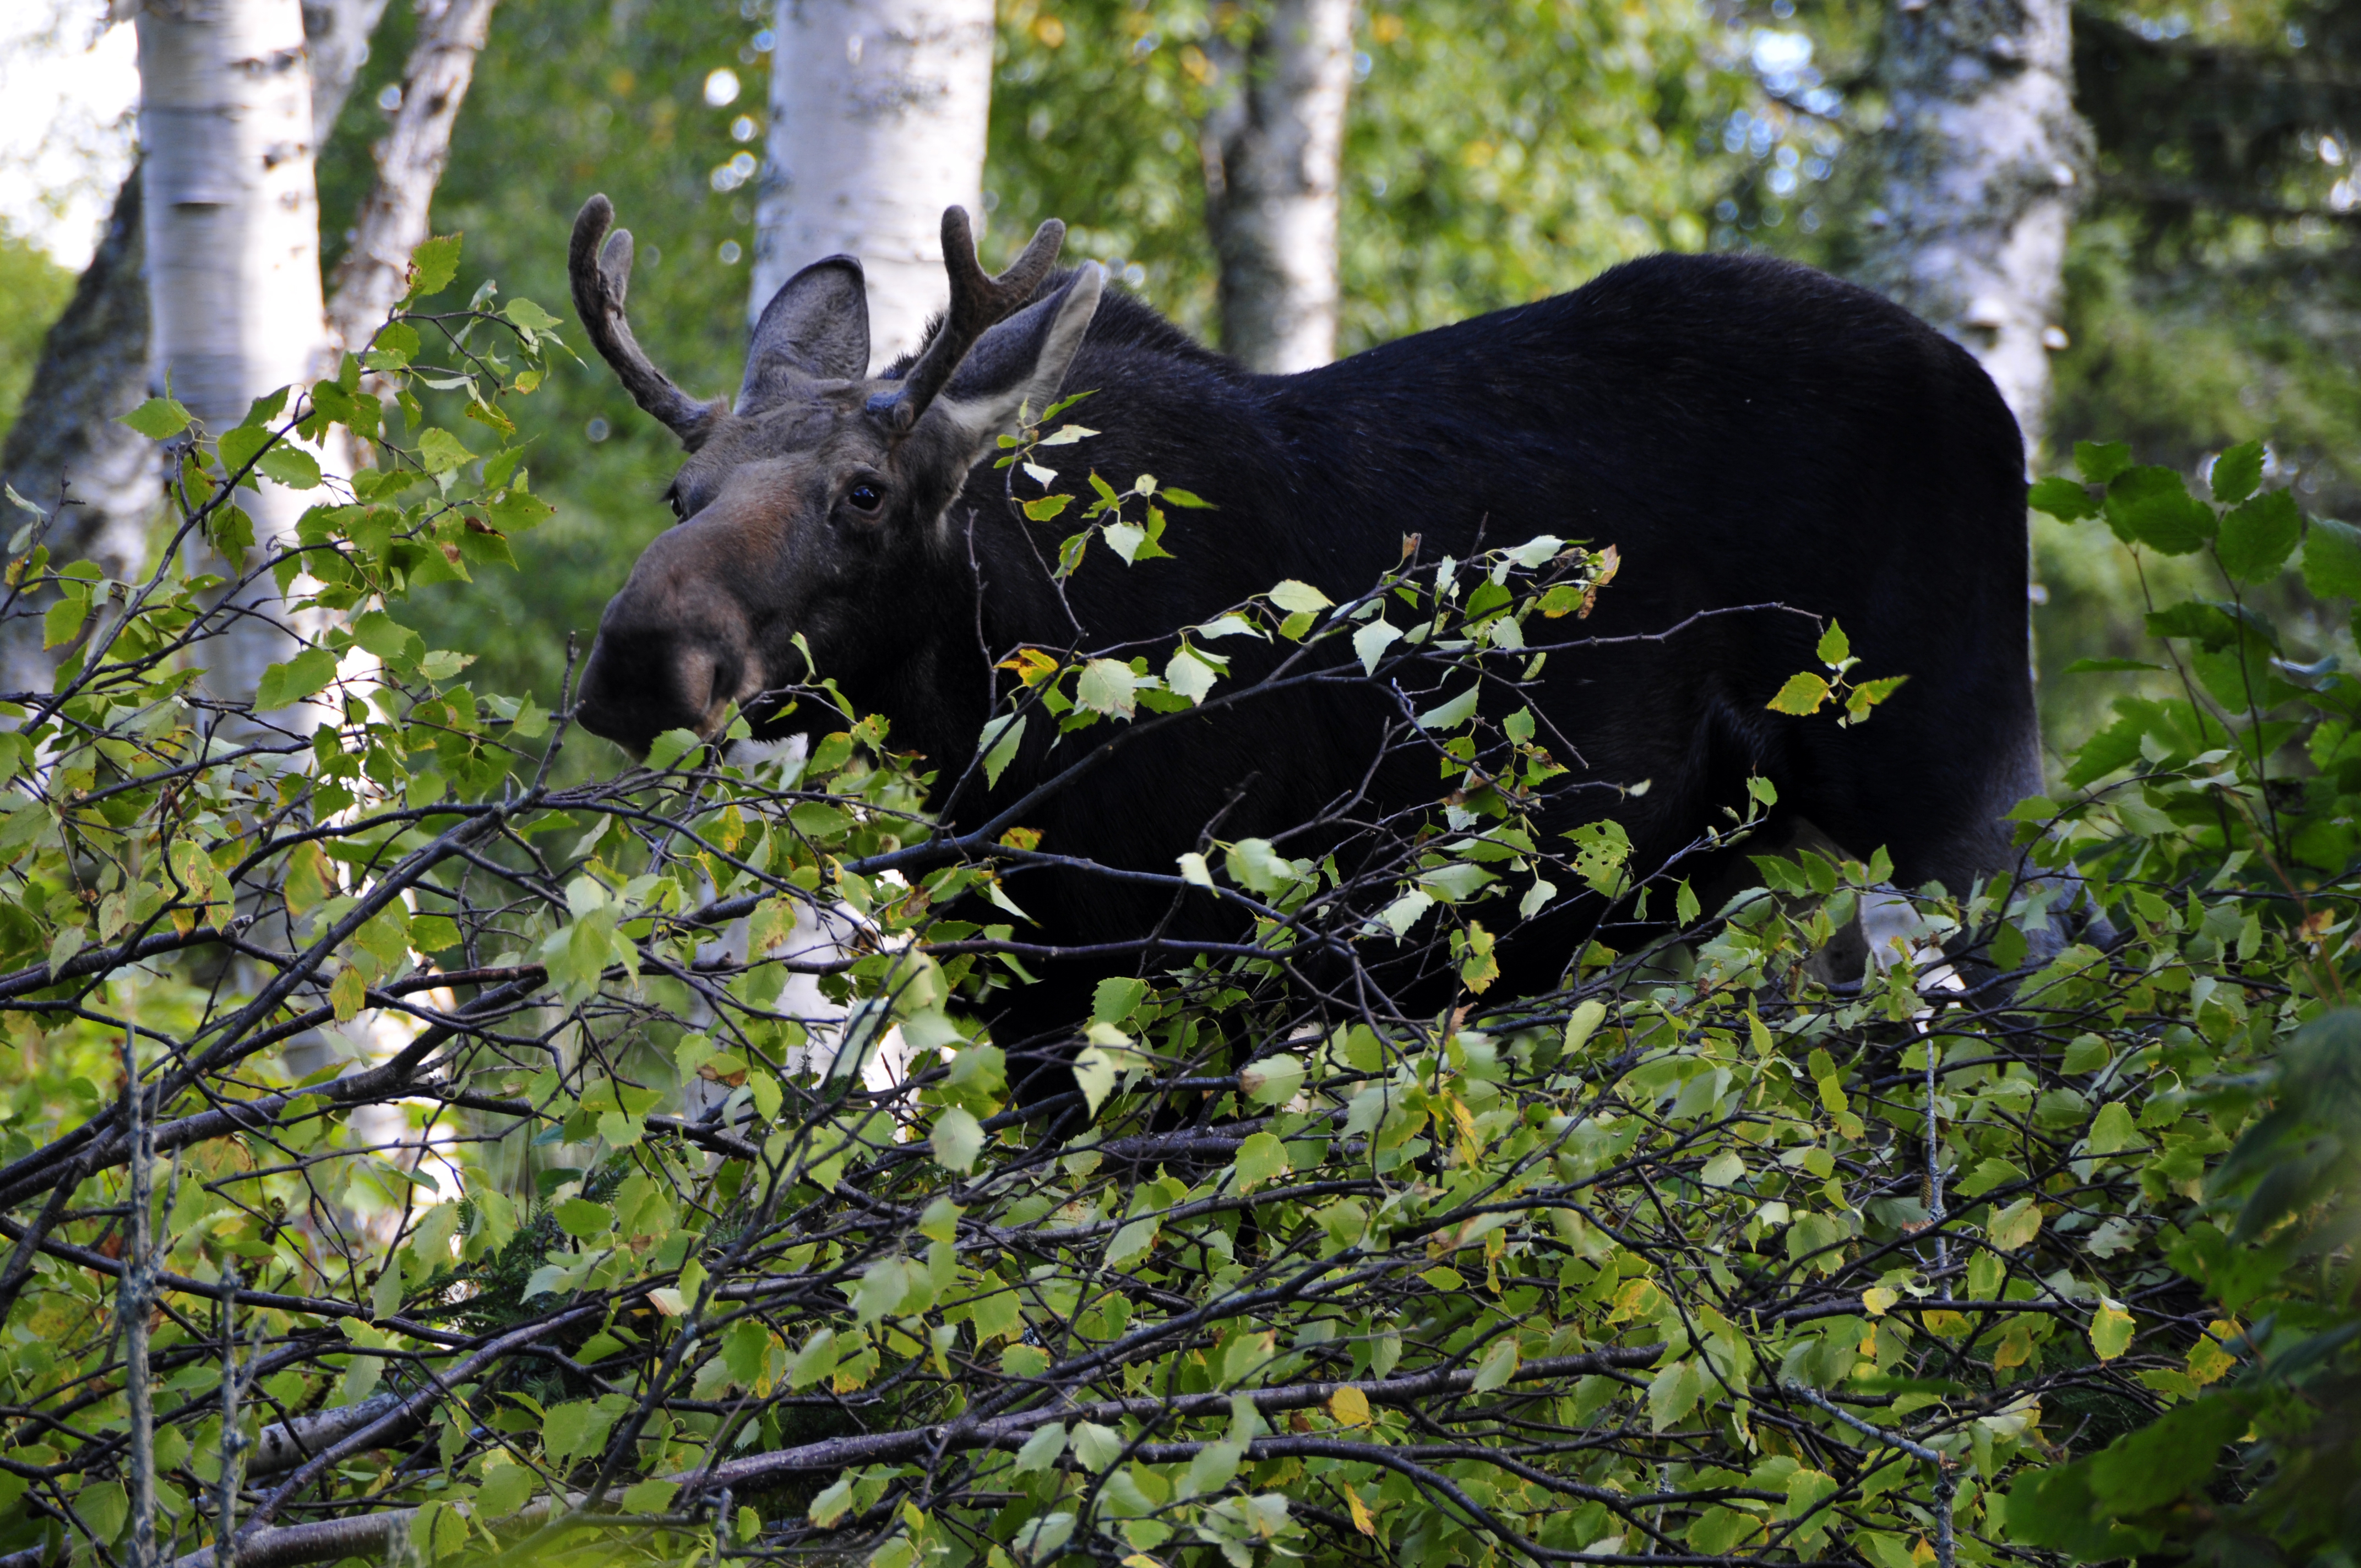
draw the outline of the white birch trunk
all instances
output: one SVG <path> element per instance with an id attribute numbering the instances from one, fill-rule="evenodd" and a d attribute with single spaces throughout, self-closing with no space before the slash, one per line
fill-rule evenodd
<path id="1" fill-rule="evenodd" d="M 1275 0 L 1269 17 L 1243 53 L 1227 48 L 1215 53 L 1230 93 L 1206 121 L 1202 137 L 1208 224 L 1219 260 L 1219 310 L 1224 349 L 1256 370 L 1285 374 L 1325 365 L 1334 356 L 1339 291 L 1337 279 L 1340 161 L 1350 82 L 1356 0 Z"/>
<path id="2" fill-rule="evenodd" d="M 283 385 L 312 380 L 324 370 L 326 344 L 320 280 L 313 105 L 301 5 L 291 0 L 154 0 L 137 17 L 143 93 L 141 117 L 153 377 L 215 433 L 238 423 L 254 398 Z M 254 610 L 203 650 L 208 690 L 225 701 L 252 697 L 265 665 L 287 659 L 297 648 L 285 610 L 267 576 L 237 596 Z M 258 552 L 246 562 L 208 563 L 232 579 L 243 575 L 276 540 L 291 538 L 306 498 L 274 485 L 240 496 L 253 521 Z"/>
<path id="3" fill-rule="evenodd" d="M 378 177 L 356 220 L 354 240 L 340 260 L 326 309 L 331 339 L 337 346 L 357 351 L 365 347 L 405 291 L 410 254 L 427 237 L 431 199 L 448 159 L 455 123 L 471 83 L 473 68 L 486 40 L 496 0 L 444 0 L 430 12 L 422 5 L 422 29 L 406 65 L 401 101 L 388 136 L 376 148 Z"/>
<path id="4" fill-rule="evenodd" d="M 959 204 L 982 225 L 981 189 L 994 44 L 994 0 L 777 0 L 766 167 L 760 193 L 750 316 L 757 315 L 779 287 L 800 268 L 832 253 L 852 254 L 863 263 L 870 305 L 873 352 L 879 366 L 919 345 L 928 320 L 943 309 L 948 291 L 939 236 L 943 209 Z"/>
<path id="5" fill-rule="evenodd" d="M 144 399 L 148 381 L 149 314 L 141 198 L 145 173 L 135 166 L 119 194 L 105 238 L 82 276 L 72 302 L 45 338 L 30 393 L 0 457 L 0 477 L 53 513 L 47 535 L 56 562 L 93 559 L 115 580 L 133 579 L 148 570 L 148 533 L 160 499 L 157 444 L 115 421 Z M 312 86 L 314 145 L 323 145 L 360 66 L 388 0 L 304 0 L 303 12 Z M 36 594 L 20 602 L 0 630 L 0 690 L 45 690 L 60 651 L 41 648 L 41 615 L 52 596 Z M 79 504 L 60 508 L 64 496 Z"/>
<path id="6" fill-rule="evenodd" d="M 2048 355 L 2066 342 L 2058 322 L 2068 229 L 2091 156 L 2091 136 L 2072 106 L 2069 0 L 1900 0 L 1886 27 L 1878 74 L 1890 105 L 1888 122 L 1874 144 L 1882 207 L 1871 214 L 1866 280 L 1974 352 L 2017 417 L 2030 456 L 2045 436 L 2051 382 Z"/>

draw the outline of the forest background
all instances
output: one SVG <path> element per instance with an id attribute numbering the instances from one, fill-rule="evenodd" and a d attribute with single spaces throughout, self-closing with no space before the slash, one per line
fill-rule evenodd
<path id="1" fill-rule="evenodd" d="M 1341 353 L 1575 286 L 1617 260 L 1659 249 L 1763 249 L 1855 273 L 1878 206 L 1864 149 L 1885 114 L 1874 67 L 1884 7 L 1837 0 L 1428 0 L 1361 8 L 1344 165 Z M 2071 236 L 2048 455 L 2082 439 L 2121 439 L 2187 471 L 2237 441 L 2271 438 L 2272 467 L 2318 516 L 2361 513 L 2361 282 L 2351 126 L 2361 122 L 2361 3 L 2210 2 L 2074 7 L 2074 95 L 2097 148 Z M 563 300 L 565 233 L 591 191 L 609 192 L 644 247 L 633 324 L 656 358 L 703 392 L 730 384 L 741 350 L 772 27 L 762 0 L 507 0 L 499 7 L 434 205 L 434 232 L 465 232 L 465 286 L 496 276 L 508 295 Z M 1207 236 L 1198 131 L 1213 73 L 1202 47 L 1224 16 L 1202 0 L 1006 0 L 1000 7 L 982 246 L 995 263 L 1045 215 L 1070 222 L 1069 254 L 1104 260 L 1121 281 L 1202 336 L 1213 337 L 1215 258 Z M 423 592 L 414 608 L 432 642 L 477 652 L 500 689 L 554 691 L 568 631 L 585 631 L 666 513 L 659 499 L 676 448 L 602 374 L 563 376 L 521 412 L 538 486 L 558 507 L 551 524 L 517 543 L 522 572 Z M 2059 756 L 2093 729 L 2120 685 L 2063 673 L 2075 660 L 2132 652 L 2146 599 L 2182 585 L 2136 580 L 2103 537 L 2037 518 L 2036 642 L 2047 731 Z M 333 272 L 390 115 L 416 16 L 392 5 L 319 162 L 324 268 Z M 21 236 L 0 233 L 0 436 L 73 276 Z M 92 26 L 66 6 L 60 27 Z"/>

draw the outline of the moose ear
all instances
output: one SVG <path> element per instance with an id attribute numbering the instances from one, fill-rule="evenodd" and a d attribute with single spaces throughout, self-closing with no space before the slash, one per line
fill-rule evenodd
<path id="1" fill-rule="evenodd" d="M 1031 304 L 983 334 L 924 417 L 951 426 L 974 450 L 988 447 L 999 435 L 1016 431 L 1020 411 L 1028 409 L 1035 418 L 1055 399 L 1098 306 L 1104 284 L 1104 270 L 1091 261 L 1079 268 L 1060 291 Z"/>
<path id="2" fill-rule="evenodd" d="M 777 402 L 802 380 L 858 380 L 867 377 L 871 349 L 870 321 L 862 269 L 855 258 L 839 255 L 823 259 L 802 269 L 783 285 L 765 308 L 754 327 L 737 408 L 742 413 Z"/>

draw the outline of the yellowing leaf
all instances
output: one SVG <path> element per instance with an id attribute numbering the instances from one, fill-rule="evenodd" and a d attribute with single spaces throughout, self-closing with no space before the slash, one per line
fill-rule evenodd
<path id="1" fill-rule="evenodd" d="M 1830 689 L 1827 682 L 1819 676 L 1806 672 L 1800 672 L 1791 676 L 1766 706 L 1769 710 L 1799 717 L 1813 714 L 1828 699 Z"/>
<path id="2" fill-rule="evenodd" d="M 2186 1360 L 2188 1374 L 2193 1381 L 2202 1386 L 2217 1381 L 2236 1365 L 2235 1357 L 2224 1347 L 2224 1342 L 2235 1339 L 2241 1332 L 2232 1322 L 2216 1320 L 2207 1325 L 2207 1331 L 2189 1351 Z"/>
<path id="3" fill-rule="evenodd" d="M 1357 1531 L 1373 1539 L 1376 1534 L 1374 1520 L 1370 1512 L 1353 1487 L 1339 1483 L 1347 1502 L 1353 1525 Z"/>
<path id="4" fill-rule="evenodd" d="M 1988 1235 L 1993 1245 L 2004 1250 L 2015 1251 L 2029 1244 L 2038 1233 L 2041 1225 L 2041 1216 L 2036 1199 L 2028 1196 L 1993 1215 L 1989 1223 Z"/>
<path id="5" fill-rule="evenodd" d="M 1862 1297 L 1862 1308 L 1872 1317 L 1883 1316 L 1899 1300 L 1899 1292 L 1888 1288 L 1877 1287 L 1866 1290 Z"/>
<path id="6" fill-rule="evenodd" d="M 1328 1401 L 1328 1412 L 1341 1426 L 1360 1427 L 1369 1425 L 1371 1419 L 1370 1406 L 1365 1393 L 1357 1387 L 1346 1386 L 1334 1389 Z"/>
<path id="7" fill-rule="evenodd" d="M 366 1001 L 365 981 L 358 969 L 348 964 L 344 968 L 331 986 L 330 1003 L 339 1023 L 349 1022 L 362 1008 Z"/>
<path id="8" fill-rule="evenodd" d="M 2121 1303 L 2103 1297 L 2090 1326 L 2090 1337 L 2094 1352 L 2102 1361 L 2110 1361 L 2123 1354 L 2130 1344 L 2135 1326 L 2133 1318 Z"/>

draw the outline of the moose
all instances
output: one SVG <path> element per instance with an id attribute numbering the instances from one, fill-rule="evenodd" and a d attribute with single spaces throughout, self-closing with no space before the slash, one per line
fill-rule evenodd
<path id="1" fill-rule="evenodd" d="M 1038 723 L 993 789 L 969 775 L 1016 647 L 1149 646 L 1291 577 L 1343 603 L 1399 565 L 1411 534 L 1431 560 L 1550 534 L 1617 545 L 1620 576 L 1598 600 L 1590 652 L 1553 661 L 1523 695 L 1571 747 L 1573 777 L 1609 787 L 1565 795 L 1554 830 L 1611 816 L 1644 870 L 1694 844 L 1759 774 L 1775 784 L 1782 823 L 1809 825 L 1859 856 L 1884 846 L 1899 884 L 1968 887 L 2018 862 L 2005 813 L 2042 782 L 2029 663 L 2026 484 L 2019 427 L 1976 360 L 1899 306 L 1817 270 L 1757 256 L 1660 255 L 1616 266 L 1576 291 L 1403 338 L 1293 376 L 1251 374 L 1107 283 L 1097 263 L 1057 269 L 1064 226 L 1050 220 L 1003 274 L 984 272 L 960 208 L 943 218 L 950 306 L 919 350 L 874 376 L 861 262 L 834 255 L 796 272 L 761 313 L 735 400 L 696 400 L 647 359 L 624 314 L 632 241 L 594 195 L 572 233 L 571 291 L 589 338 L 641 408 L 675 432 L 688 454 L 665 496 L 678 522 L 653 539 L 606 609 L 578 690 L 580 722 L 637 754 L 674 728 L 712 735 L 737 704 L 765 737 L 795 730 L 775 695 L 817 671 L 938 766 L 939 806 L 955 828 L 988 823 L 1071 759 Z M 1006 1000 L 1001 1038 L 1074 1030 L 1099 978 L 1156 971 L 1162 941 L 1228 931 L 1213 899 L 1176 897 L 1174 857 L 1208 842 L 1279 834 L 1348 799 L 1377 814 L 1435 801 L 1433 758 L 1384 754 L 1392 707 L 1298 684 L 1159 731 L 1041 798 L 1027 819 L 1060 861 L 1011 878 L 1042 944 L 1069 956 Z M 1087 391 L 1089 468 L 1186 488 L 1211 506 L 1171 514 L 1161 559 L 1127 565 L 1101 549 L 1053 581 L 1060 523 L 1032 522 L 1009 501 L 999 442 L 1066 393 Z M 1910 677 L 1865 726 L 1767 707 L 1787 676 L 1815 665 L 1819 617 L 1841 623 L 1865 672 Z M 1566 898 L 1503 943 L 1503 980 L 1532 993 L 1556 984 L 1597 914 Z M 1811 613 L 1707 614 L 1769 603 Z"/>

